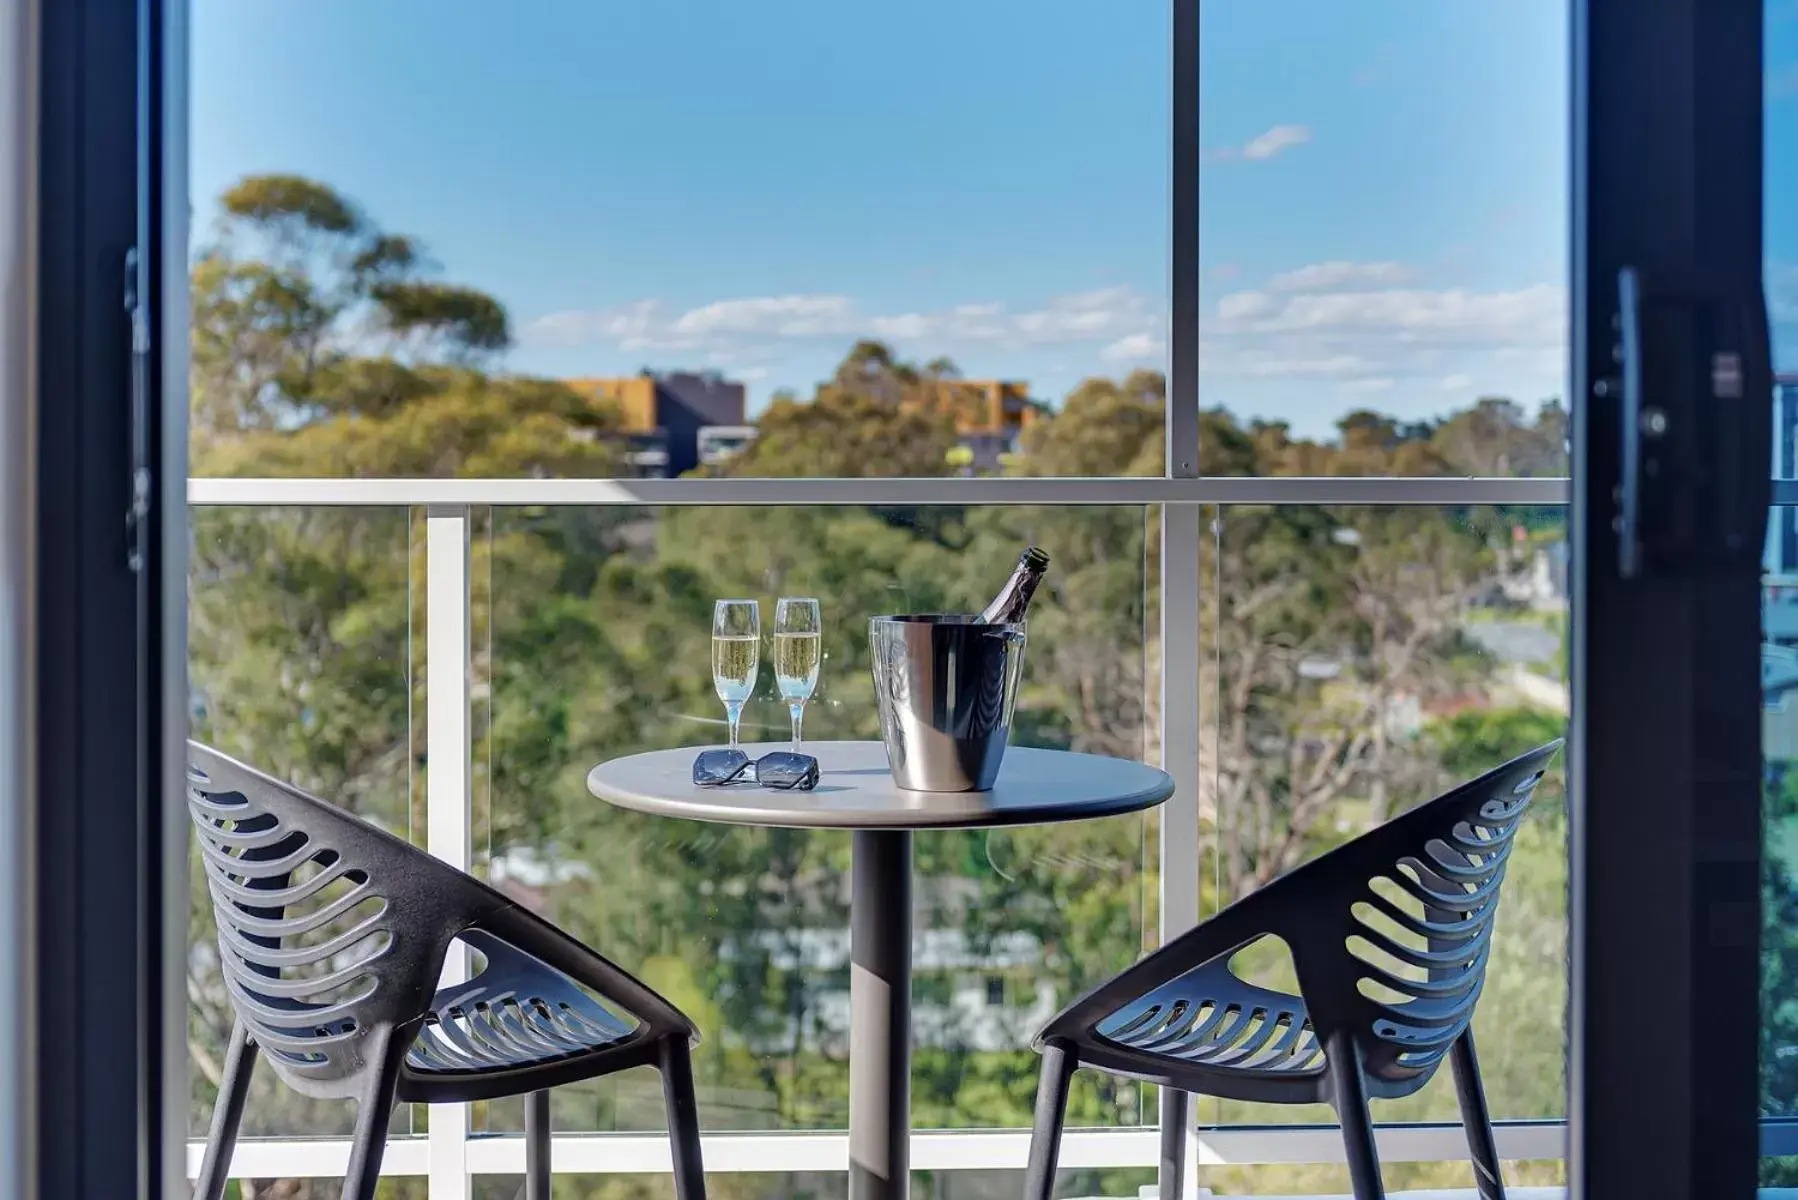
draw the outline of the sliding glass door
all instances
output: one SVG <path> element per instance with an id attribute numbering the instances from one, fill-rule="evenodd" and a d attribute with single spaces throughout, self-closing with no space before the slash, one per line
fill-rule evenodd
<path id="1" fill-rule="evenodd" d="M 1573 648 L 1574 978 L 1570 1176 L 1579 1197 L 1750 1196 L 1756 1165 L 1761 815 L 1763 719 L 1778 732 L 1762 691 L 1784 657 L 1762 649 L 1760 630 L 1773 398 L 1762 284 L 1763 238 L 1763 31 L 1790 18 L 1792 5 L 1751 0 L 1586 0 L 1575 18 Z"/>

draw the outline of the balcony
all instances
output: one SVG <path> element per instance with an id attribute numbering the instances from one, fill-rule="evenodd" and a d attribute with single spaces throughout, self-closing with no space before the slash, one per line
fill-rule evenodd
<path id="1" fill-rule="evenodd" d="M 705 1033 L 696 1061 L 706 1165 L 720 1194 L 771 1200 L 845 1192 L 848 1066 L 845 835 L 700 827 L 608 809 L 582 786 L 591 765 L 630 752 L 720 740 L 706 641 L 715 597 L 821 597 L 827 655 L 806 732 L 817 739 L 874 733 L 864 621 L 877 612 L 977 609 L 1024 543 L 1047 546 L 1055 572 L 1034 616 L 1016 741 L 1156 761 L 1178 784 L 1162 811 L 1065 827 L 919 836 L 911 1183 L 937 1200 L 1018 1193 L 1038 1064 L 1029 1038 L 1057 1006 L 1211 912 L 1458 780 L 1562 732 L 1568 712 L 1567 472 L 1570 189 L 1570 15 L 1584 7 L 1239 5 L 1052 5 L 1025 23 L 998 6 L 922 5 L 873 24 L 854 4 L 581 7 L 497 22 L 433 13 L 427 37 L 341 37 L 333 17 L 201 16 L 194 45 L 194 212 L 193 333 L 191 675 L 195 734 L 380 823 L 564 925 L 671 996 Z M 1557 1198 L 1566 1175 L 1567 813 L 1553 777 L 1520 839 L 1478 1027 L 1512 1197 Z M 1329 1111 L 1205 1100 L 1189 1143 L 1193 1198 L 1346 1194 L 1345 1157 Z M 557 1200 L 665 1194 L 670 1163 L 654 1080 L 628 1075 L 555 1097 Z M 385 1164 L 400 1200 L 513 1200 L 524 1161 L 517 1101 L 400 1112 Z M 1152 1089 L 1080 1075 L 1059 1180 L 1065 1196 L 1147 1197 L 1159 1151 Z M 261 1082 L 235 1169 L 285 1200 L 327 1195 L 346 1158 L 348 1115 Z M 1410 1100 L 1374 1104 L 1387 1187 L 1414 1200 L 1473 1194 L 1447 1074 Z M 198 890 L 190 955 L 193 1132 L 205 1129 L 227 1017 Z M 1769 742 L 1798 756 L 1798 606 L 1769 603 Z M 322 92 L 296 45 L 301 25 L 322 45 L 373 48 Z M 787 727 L 766 678 L 744 721 L 772 739 Z M 1798 524 L 1781 519 L 1768 552 L 1775 573 L 1798 570 Z M 1798 1132 L 1776 1119 L 1763 1132 L 1769 1158 L 1798 1158 Z M 1291 963 L 1265 945 L 1242 968 L 1278 985 Z M 474 63 L 519 86 L 479 89 L 443 61 Z M 1798 427 L 1798 384 L 1782 379 L 1782 430 Z M 1769 1063 L 1769 1112 L 1798 1090 Z M 1106 85 L 1068 87 L 1070 63 Z"/>
<path id="2" fill-rule="evenodd" d="M 587 797 L 579 779 L 594 761 L 639 749 L 717 740 L 721 723 L 705 646 L 714 595 L 801 592 L 826 596 L 827 657 L 808 736 L 868 736 L 872 715 L 861 623 L 876 610 L 977 607 L 1003 549 L 1028 539 L 1058 547 L 1055 583 L 1036 614 L 1018 740 L 1162 760 L 1182 785 L 1164 814 L 1037 830 L 920 836 L 912 1169 L 943 1195 L 1015 1192 L 1027 1150 L 1035 1026 L 1076 991 L 1157 944 L 1173 911 L 1205 912 L 1377 817 L 1421 799 L 1520 739 L 1560 729 L 1558 638 L 1565 598 L 1540 560 L 1557 545 L 1564 480 L 1163 478 L 737 479 L 674 480 L 194 479 L 191 679 L 196 732 L 329 796 L 497 885 L 647 976 L 697 1017 L 708 1039 L 697 1062 L 708 1171 L 769 1195 L 840 1192 L 847 1153 L 843 870 L 848 846 L 840 836 L 719 830 L 612 811 Z M 1565 836 L 1558 789 L 1533 822 L 1481 1013 L 1501 1148 L 1522 1196 L 1560 1179 Z M 1203 1101 L 1192 1146 L 1198 1185 L 1219 1196 L 1344 1187 L 1341 1145 L 1327 1113 Z M 517 1101 L 397 1115 L 386 1170 L 432 1195 L 505 1196 L 524 1163 Z M 626 1078 L 557 1095 L 554 1171 L 578 1179 L 660 1176 L 670 1167 L 653 1079 Z M 1082 1076 L 1063 1158 L 1065 1189 L 1123 1197 L 1152 1184 L 1157 1150 L 1152 1091 Z M 348 1115 L 267 1087 L 253 1095 L 235 1174 L 250 1180 L 325 1178 L 344 1167 Z M 1445 1078 L 1417 1098 L 1374 1110 L 1391 1188 L 1463 1187 L 1466 1150 Z M 1292 535 L 1310 539 L 1339 589 L 1301 642 L 1290 614 L 1269 618 L 1262 549 Z M 203 1130 L 226 1015 L 211 965 L 209 920 L 196 893 L 192 979 L 196 1138 Z M 1308 830 L 1301 844 L 1265 833 L 1259 797 L 1329 761 L 1353 763 L 1351 784 L 1281 801 L 1283 827 Z M 1375 596 L 1408 624 L 1376 653 L 1342 632 Z M 1233 748 L 1295 733 L 1300 761 Z M 744 718 L 781 737 L 785 712 L 767 695 Z M 1363 715 L 1347 743 L 1321 719 L 1348 704 Z M 1381 656 L 1416 640 L 1409 666 Z"/>

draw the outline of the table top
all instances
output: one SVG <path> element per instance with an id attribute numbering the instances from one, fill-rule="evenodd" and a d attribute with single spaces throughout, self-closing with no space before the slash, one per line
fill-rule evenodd
<path id="1" fill-rule="evenodd" d="M 893 781 L 883 743 L 872 741 L 805 742 L 798 748 L 820 760 L 820 780 L 813 792 L 783 791 L 750 785 L 703 788 L 691 783 L 692 765 L 702 746 L 634 754 L 595 766 L 587 776 L 588 788 L 596 798 L 638 812 L 720 823 L 798 828 L 947 829 L 1071 821 L 1139 811 L 1164 802 L 1175 788 L 1168 774 L 1137 762 L 1097 755 L 1023 747 L 1009 747 L 996 785 L 988 792 L 935 793 L 904 790 Z M 794 747 L 783 742 L 741 746 L 752 757 Z"/>

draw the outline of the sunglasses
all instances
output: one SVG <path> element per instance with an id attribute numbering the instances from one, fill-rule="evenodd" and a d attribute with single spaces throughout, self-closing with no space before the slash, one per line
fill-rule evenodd
<path id="1" fill-rule="evenodd" d="M 693 781 L 696 786 L 709 787 L 740 783 L 751 783 L 774 789 L 811 791 L 819 781 L 819 763 L 813 756 L 790 752 L 773 752 L 753 761 L 739 749 L 715 749 L 700 752 L 693 765 Z"/>

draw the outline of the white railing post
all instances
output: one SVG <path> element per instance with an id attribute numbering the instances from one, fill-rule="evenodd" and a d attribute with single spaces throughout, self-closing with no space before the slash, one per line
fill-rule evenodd
<path id="1" fill-rule="evenodd" d="M 472 755 L 470 716 L 471 648 L 470 644 L 469 515 L 466 506 L 427 509 L 426 562 L 426 849 L 433 855 L 464 871 L 470 869 L 472 848 L 470 770 Z M 470 1184 L 467 1163 L 469 1112 L 467 1105 L 434 1105 L 430 1111 L 428 1142 L 428 1200 L 469 1200 Z M 466 981 L 469 966 L 466 948 L 454 945 L 443 969 L 442 983 L 447 986 Z"/>
<path id="2" fill-rule="evenodd" d="M 1199 505 L 1163 505 L 1161 512 L 1161 766 L 1175 781 L 1175 793 L 1161 809 L 1160 854 L 1160 944 L 1164 944 L 1195 926 L 1199 918 L 1200 677 L 1202 662 L 1201 545 L 1206 509 Z M 1169 375 L 1166 408 L 1164 474 L 1169 480 L 1197 480 L 1200 474 L 1199 390 L 1201 278 L 1200 237 L 1200 0 L 1175 0 L 1171 7 L 1171 179 Z M 1190 1104 L 1186 1111 L 1187 1137 L 1181 1142 L 1183 1195 L 1159 1200 L 1197 1200 L 1197 1131 Z M 1163 1091 L 1160 1117 L 1167 1120 L 1172 1098 Z"/>

